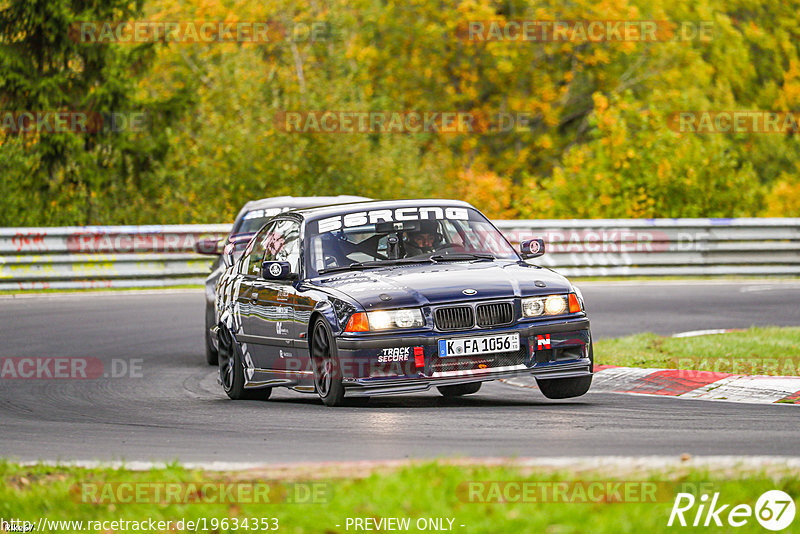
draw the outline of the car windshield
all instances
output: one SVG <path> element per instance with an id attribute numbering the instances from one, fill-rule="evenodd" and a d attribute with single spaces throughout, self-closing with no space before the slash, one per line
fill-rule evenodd
<path id="1" fill-rule="evenodd" d="M 399 264 L 453 261 L 483 261 L 495 259 L 519 260 L 519 256 L 494 226 L 477 209 L 447 206 L 427 206 L 423 207 L 369 210 L 342 214 L 310 222 L 307 226 L 306 240 L 309 276 L 336 271 L 380 267 Z"/>

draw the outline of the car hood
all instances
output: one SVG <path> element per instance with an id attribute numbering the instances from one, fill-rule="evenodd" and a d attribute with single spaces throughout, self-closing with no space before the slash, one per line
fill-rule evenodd
<path id="1" fill-rule="evenodd" d="M 550 270 L 522 263 L 495 261 L 489 262 L 428 264 L 407 266 L 395 266 L 362 271 L 346 272 L 319 278 L 313 281 L 315 286 L 336 290 L 354 299 L 366 309 L 411 307 L 477 300 L 520 297 L 569 292 L 571 284 L 562 276 Z M 466 294 L 463 290 L 474 290 L 475 294 Z"/>

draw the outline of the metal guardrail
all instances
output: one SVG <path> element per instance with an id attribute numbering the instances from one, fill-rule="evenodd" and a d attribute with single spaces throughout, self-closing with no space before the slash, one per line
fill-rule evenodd
<path id="1" fill-rule="evenodd" d="M 800 218 L 735 218 L 731 219 L 629 219 L 496 221 L 497 225 L 512 243 L 535 237 L 542 237 L 547 244 L 546 254 L 533 262 L 554 268 L 566 276 L 666 276 L 729 275 L 800 276 Z"/>
<path id="2" fill-rule="evenodd" d="M 554 268 L 566 276 L 666 276 L 733 275 L 800 276 L 800 218 L 742 218 L 737 219 L 558 220 L 516 220 L 496 221 L 497 225 L 515 246 L 522 240 L 537 237 L 545 238 L 547 254 L 530 262 Z M 209 271 L 210 257 L 194 253 L 194 245 L 199 239 L 225 236 L 231 227 L 226 224 L 207 225 L 113 226 L 34 228 L 0 228 L 0 289 L 49 289 L 108 287 L 150 287 L 201 283 Z"/>
<path id="3" fill-rule="evenodd" d="M 210 256 L 197 254 L 194 249 L 195 242 L 203 238 L 224 238 L 230 230 L 230 224 L 210 225 L 108 226 L 33 228 L 0 228 L 0 290 L 17 289 L 50 289 L 120 287 L 154 287 L 202 283 L 209 271 Z"/>

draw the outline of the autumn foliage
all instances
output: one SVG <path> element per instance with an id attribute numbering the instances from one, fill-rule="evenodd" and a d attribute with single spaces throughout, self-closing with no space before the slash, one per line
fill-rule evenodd
<path id="1" fill-rule="evenodd" d="M 683 110 L 800 110 L 800 2 L 796 0 L 678 0 L 662 4 L 643 0 L 514 1 L 328 0 L 317 2 L 229 0 L 150 0 L 143 5 L 117 0 L 91 2 L 91 8 L 76 10 L 81 3 L 59 0 L 44 4 L 19 0 L 0 3 L 0 40 L 11 45 L 0 52 L 0 101 L 3 109 L 69 109 L 80 107 L 103 112 L 124 107 L 148 111 L 152 119 L 147 131 L 104 134 L 13 135 L 0 129 L 0 225 L 217 222 L 229 220 L 247 199 L 279 195 L 356 194 L 377 198 L 462 197 L 496 218 L 576 218 L 800 216 L 800 134 L 796 133 L 680 133 L 668 126 L 670 115 Z M 66 34 L 71 21 L 100 19 L 161 21 L 268 21 L 287 31 L 283 38 L 261 43 L 74 43 Z M 664 21 L 691 25 L 710 24 L 713 34 L 649 42 L 630 40 L 538 42 L 464 39 L 463 30 L 471 21 L 537 20 Z M 477 131 L 453 133 L 297 133 L 275 128 L 275 117 L 286 110 L 391 111 L 463 111 L 477 117 Z M 498 116 L 522 117 L 508 128 L 492 128 Z M 28 57 L 18 51 L 35 45 L 37 53 Z M 31 32 L 54 38 L 34 40 Z"/>

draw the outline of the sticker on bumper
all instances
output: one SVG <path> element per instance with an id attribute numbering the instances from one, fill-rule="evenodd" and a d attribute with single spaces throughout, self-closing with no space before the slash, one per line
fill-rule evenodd
<path id="1" fill-rule="evenodd" d="M 386 348 L 382 349 L 382 354 L 379 355 L 377 360 L 379 363 L 392 362 L 408 361 L 409 359 L 410 347 L 399 347 L 397 348 Z"/>

